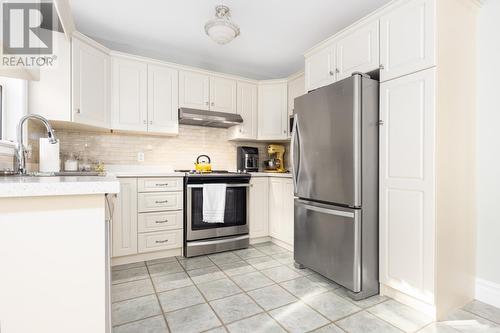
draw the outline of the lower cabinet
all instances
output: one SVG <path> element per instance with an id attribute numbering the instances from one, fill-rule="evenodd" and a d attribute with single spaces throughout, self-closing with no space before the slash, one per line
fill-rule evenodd
<path id="1" fill-rule="evenodd" d="M 120 178 L 120 192 L 115 203 L 112 222 L 112 256 L 115 257 L 137 254 L 137 233 L 138 229 L 137 200 L 137 178 Z"/>
<path id="2" fill-rule="evenodd" d="M 269 205 L 268 209 L 269 215 L 269 235 L 274 238 L 290 245 L 293 245 L 294 220 L 293 185 L 292 179 L 287 178 L 269 177 Z"/>
<path id="3" fill-rule="evenodd" d="M 269 204 L 269 184 L 268 177 L 252 177 L 250 181 L 251 186 L 249 196 L 249 204 L 248 208 L 249 212 L 249 216 L 250 238 L 266 237 L 269 236 L 268 210 Z"/>
<path id="4" fill-rule="evenodd" d="M 176 249 L 180 252 L 183 244 L 183 188 L 177 185 L 182 184 L 182 178 L 176 177 L 166 177 L 164 178 L 120 178 L 120 192 L 116 201 L 114 212 L 112 227 L 113 258 L 143 254 L 160 251 Z M 132 258 L 130 262 L 137 261 Z M 139 261 L 145 258 L 138 258 Z"/>

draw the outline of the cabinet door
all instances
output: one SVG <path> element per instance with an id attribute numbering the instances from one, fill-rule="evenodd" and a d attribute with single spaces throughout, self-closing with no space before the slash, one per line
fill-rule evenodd
<path id="1" fill-rule="evenodd" d="M 379 68 L 379 21 L 377 20 L 356 28 L 353 31 L 349 32 L 338 39 L 336 50 L 337 54 L 336 59 L 336 66 L 337 80 L 343 79 L 352 75 L 353 72 L 360 72 L 365 73 Z"/>
<path id="2" fill-rule="evenodd" d="M 269 186 L 267 177 L 252 177 L 250 182 L 251 184 L 249 195 L 249 209 L 250 237 L 253 238 L 269 236 L 268 216 L 269 198 Z"/>
<path id="3" fill-rule="evenodd" d="M 258 138 L 262 140 L 281 140 L 287 138 L 287 120 L 288 116 L 287 111 L 287 82 L 280 83 L 264 83 L 259 85 L 258 102 Z"/>
<path id="4" fill-rule="evenodd" d="M 128 255 L 137 254 L 137 231 L 138 227 L 137 222 L 137 180 L 134 178 L 125 178 L 120 180 L 120 192 L 115 203 L 112 224 L 112 256 L 116 257 Z"/>
<path id="5" fill-rule="evenodd" d="M 333 83 L 335 80 L 334 63 L 335 65 L 335 46 L 328 46 L 323 49 L 309 56 L 305 60 L 305 74 L 306 90 L 310 91 L 323 86 Z"/>
<path id="6" fill-rule="evenodd" d="M 243 124 L 231 127 L 228 132 L 228 136 L 230 140 L 239 139 L 257 139 L 257 85 L 243 82 L 237 82 L 237 113 L 240 114 L 243 119 Z"/>
<path id="7" fill-rule="evenodd" d="M 148 65 L 148 84 L 147 88 L 148 94 L 148 132 L 152 132 L 166 134 L 178 134 L 178 71 L 174 69 L 162 66 Z"/>
<path id="8" fill-rule="evenodd" d="M 73 122 L 104 128 L 109 127 L 109 101 L 108 97 L 109 93 L 109 56 L 100 50 L 76 38 L 73 38 L 72 45 L 72 100 Z"/>
<path id="9" fill-rule="evenodd" d="M 182 107 L 205 110 L 209 110 L 209 76 L 198 73 L 186 71 L 179 71 L 179 106 Z"/>
<path id="10" fill-rule="evenodd" d="M 282 225 L 283 197 L 283 182 L 278 178 L 269 177 L 269 182 L 269 235 L 274 238 L 282 240 L 283 230 Z"/>
<path id="11" fill-rule="evenodd" d="M 380 54 L 382 69 L 380 75 L 381 81 L 385 81 L 397 77 L 431 67 L 435 65 L 435 0 L 413 0 L 408 2 L 405 2 L 385 15 L 381 17 L 380 24 Z"/>
<path id="12" fill-rule="evenodd" d="M 305 94 L 305 75 L 303 74 L 299 76 L 288 82 L 288 91 L 287 95 L 288 101 L 288 114 L 289 116 L 293 114 L 294 104 L 294 99 L 304 94 Z"/>
<path id="13" fill-rule="evenodd" d="M 287 179 L 283 179 L 283 233 L 283 241 L 288 244 L 293 245 L 294 235 L 294 191 L 293 183 L 292 179 L 285 178 Z"/>
<path id="14" fill-rule="evenodd" d="M 380 128 L 380 276 L 381 282 L 395 289 L 429 303 L 433 302 L 434 281 L 435 233 L 435 172 L 434 168 L 435 158 L 435 69 L 431 69 L 386 82 L 380 85 L 380 116 L 384 124 Z"/>
<path id="15" fill-rule="evenodd" d="M 219 77 L 210 77 L 210 110 L 213 111 L 231 113 L 236 113 L 236 96 L 237 84 L 235 80 L 228 79 Z"/>
<path id="16" fill-rule="evenodd" d="M 112 129 L 139 131 L 147 131 L 147 65 L 141 62 L 116 57 L 112 59 L 113 65 L 112 71 L 113 76 L 112 87 L 113 94 L 112 99 L 112 106 L 113 114 Z"/>

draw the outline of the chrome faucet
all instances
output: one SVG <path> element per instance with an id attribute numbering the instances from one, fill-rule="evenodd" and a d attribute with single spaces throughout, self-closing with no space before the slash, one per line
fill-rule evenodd
<path id="1" fill-rule="evenodd" d="M 20 174 L 27 174 L 26 163 L 26 151 L 25 147 L 23 143 L 23 126 L 25 121 L 29 119 L 36 119 L 42 122 L 46 128 L 48 135 L 49 141 L 52 145 L 58 142 L 54 134 L 52 127 L 46 118 L 39 115 L 34 114 L 30 114 L 22 117 L 19 122 L 17 128 L 17 137 L 18 145 L 16 154 L 17 156 L 17 172 Z"/>

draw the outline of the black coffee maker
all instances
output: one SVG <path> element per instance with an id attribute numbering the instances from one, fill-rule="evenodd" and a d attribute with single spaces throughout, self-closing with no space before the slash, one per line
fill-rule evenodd
<path id="1" fill-rule="evenodd" d="M 259 168 L 259 157 L 258 148 L 254 147 L 248 147 L 242 146 L 237 148 L 237 167 L 238 171 L 257 172 Z"/>

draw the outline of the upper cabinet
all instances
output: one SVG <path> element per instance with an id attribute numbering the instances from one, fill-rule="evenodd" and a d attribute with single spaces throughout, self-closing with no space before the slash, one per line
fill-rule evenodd
<path id="1" fill-rule="evenodd" d="M 270 81 L 262 81 L 259 83 L 258 96 L 258 140 L 282 140 L 287 139 L 288 134 L 287 127 L 288 112 L 287 109 L 287 80 L 274 80 Z"/>
<path id="2" fill-rule="evenodd" d="M 235 80 L 218 77 L 212 76 L 214 77 L 210 77 L 210 110 L 213 111 L 231 113 L 236 113 L 236 107 L 237 83 Z"/>
<path id="3" fill-rule="evenodd" d="M 323 48 L 310 55 L 306 56 L 305 63 L 305 79 L 306 91 L 310 91 L 332 83 L 335 81 L 335 58 L 336 54 L 335 49 L 335 45 L 328 45 Z"/>
<path id="4" fill-rule="evenodd" d="M 304 73 L 300 73 L 302 74 L 295 76 L 291 78 L 289 78 L 288 85 L 288 115 L 292 115 L 293 114 L 294 106 L 294 99 L 306 93 L 305 88 L 305 78 Z"/>
<path id="5" fill-rule="evenodd" d="M 424 69 L 432 67 L 436 65 L 435 47 L 435 5 L 434 0 L 414 0 L 409 2 L 402 2 L 398 7 L 393 9 L 381 17 L 380 22 L 380 47 L 381 69 L 380 77 L 381 81 L 386 81 L 403 75 L 408 74 Z"/>
<path id="6" fill-rule="evenodd" d="M 98 47 L 92 43 L 87 42 L 74 37 L 72 43 L 72 121 L 78 123 L 92 126 L 105 128 L 109 127 L 109 75 L 110 77 L 109 55 Z"/>
<path id="7" fill-rule="evenodd" d="M 112 128 L 119 130 L 146 131 L 148 126 L 147 109 L 147 65 L 141 62 L 119 57 L 113 57 L 112 62 Z"/>
<path id="8" fill-rule="evenodd" d="M 256 84 L 238 81 L 237 86 L 237 112 L 243 119 L 243 123 L 240 125 L 234 126 L 229 129 L 228 139 L 232 140 L 253 140 L 257 139 L 257 128 L 258 124 L 257 119 L 258 119 L 257 115 L 258 89 Z"/>
<path id="9" fill-rule="evenodd" d="M 375 20 L 359 27 L 355 27 L 339 37 L 336 42 L 336 80 L 341 80 L 350 76 L 355 72 L 367 72 L 375 70 L 379 67 L 379 21 Z"/>
<path id="10" fill-rule="evenodd" d="M 345 31 L 317 49 L 306 55 L 305 64 L 305 87 L 306 91 L 310 91 L 350 76 L 355 72 L 368 72 L 379 68 L 379 22 L 377 18 L 376 20 L 361 23 L 354 26 Z"/>
<path id="11" fill-rule="evenodd" d="M 179 71 L 179 106 L 189 108 L 205 110 L 209 110 L 210 104 L 210 77 L 207 75 L 189 71 Z"/>
<path id="12" fill-rule="evenodd" d="M 71 122 L 72 118 L 71 106 L 71 42 L 66 39 L 64 33 L 52 32 L 53 38 L 53 51 L 55 56 L 57 56 L 57 66 L 48 68 L 40 67 L 40 80 L 36 81 L 28 81 L 28 95 L 29 101 L 28 106 L 30 114 L 38 114 L 50 120 Z"/>
<path id="13" fill-rule="evenodd" d="M 171 135 L 178 134 L 178 71 L 169 67 L 158 65 L 120 56 L 113 56 L 112 63 L 112 128 L 116 130 L 124 130 Z"/>
<path id="14" fill-rule="evenodd" d="M 164 66 L 152 65 L 148 65 L 148 132 L 168 134 L 178 134 L 178 70 Z"/>
<path id="15" fill-rule="evenodd" d="M 201 73 L 189 71 L 180 71 L 179 76 L 179 106 L 182 107 L 230 113 L 236 113 L 236 93 L 237 85 L 236 80 L 226 78 L 218 76 L 211 76 Z"/>

